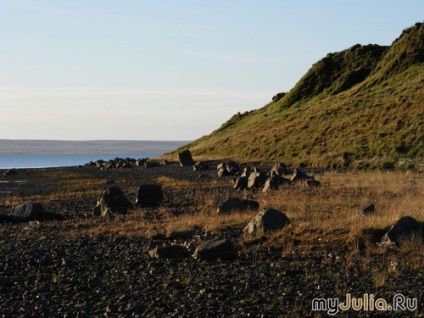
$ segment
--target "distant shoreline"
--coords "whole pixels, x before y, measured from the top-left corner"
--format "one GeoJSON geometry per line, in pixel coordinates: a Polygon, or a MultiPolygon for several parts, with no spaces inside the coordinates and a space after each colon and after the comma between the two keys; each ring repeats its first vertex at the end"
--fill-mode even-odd
{"type": "Polygon", "coordinates": [[[131,154],[139,152],[161,152],[165,153],[176,149],[181,146],[191,141],[180,141],[128,140],[91,140],[83,141],[61,140],[22,140],[0,139],[0,154],[75,154],[108,154],[112,153],[131,154]]]}

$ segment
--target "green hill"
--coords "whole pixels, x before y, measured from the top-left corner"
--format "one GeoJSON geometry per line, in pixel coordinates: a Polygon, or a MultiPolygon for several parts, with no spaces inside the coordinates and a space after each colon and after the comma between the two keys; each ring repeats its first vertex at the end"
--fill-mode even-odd
{"type": "Polygon", "coordinates": [[[310,69],[288,93],[277,94],[270,103],[259,109],[233,116],[217,130],[179,149],[190,149],[195,157],[206,159],[219,158],[230,158],[240,161],[253,161],[257,160],[280,161],[293,165],[304,165],[314,167],[339,167],[362,168],[373,167],[423,168],[424,148],[424,23],[418,23],[407,29],[388,47],[373,45],[355,45],[341,52],[331,53],[313,65],[310,69]]]}

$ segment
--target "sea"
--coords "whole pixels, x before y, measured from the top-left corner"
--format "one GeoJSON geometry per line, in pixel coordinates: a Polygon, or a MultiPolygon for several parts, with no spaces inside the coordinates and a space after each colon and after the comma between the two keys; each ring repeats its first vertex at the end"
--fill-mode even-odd
{"type": "Polygon", "coordinates": [[[23,168],[39,168],[76,166],[83,165],[91,161],[102,160],[108,160],[118,158],[132,158],[137,159],[158,157],[165,153],[176,149],[188,141],[91,141],[85,142],[81,141],[42,141],[38,140],[31,142],[31,140],[20,141],[10,140],[0,140],[0,169],[23,168]]]}

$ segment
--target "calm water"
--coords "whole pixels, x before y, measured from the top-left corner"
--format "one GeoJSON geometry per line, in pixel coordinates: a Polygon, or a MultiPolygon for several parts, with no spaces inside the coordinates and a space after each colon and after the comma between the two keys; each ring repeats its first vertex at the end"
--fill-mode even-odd
{"type": "Polygon", "coordinates": [[[125,154],[79,154],[77,155],[61,154],[0,154],[0,169],[19,168],[34,168],[55,167],[74,166],[83,165],[91,161],[95,161],[100,159],[105,160],[113,159],[117,157],[122,158],[133,158],[137,159],[142,158],[153,158],[161,155],[164,152],[151,152],[149,153],[125,154]]]}

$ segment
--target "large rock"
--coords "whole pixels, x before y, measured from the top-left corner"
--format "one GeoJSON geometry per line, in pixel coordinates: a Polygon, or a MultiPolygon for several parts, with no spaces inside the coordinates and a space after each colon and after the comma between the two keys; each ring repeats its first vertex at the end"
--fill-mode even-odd
{"type": "Polygon", "coordinates": [[[262,191],[265,192],[269,190],[278,190],[280,185],[280,184],[284,183],[284,180],[287,180],[277,174],[271,174],[273,175],[266,180],[262,191]]]}
{"type": "Polygon", "coordinates": [[[191,152],[188,150],[184,150],[178,154],[178,158],[181,166],[191,166],[195,164],[194,160],[193,160],[191,152]]]}
{"type": "Polygon", "coordinates": [[[20,222],[24,222],[36,220],[38,221],[55,220],[63,220],[63,216],[59,214],[53,213],[46,211],[41,203],[37,202],[29,202],[24,204],[13,207],[9,219],[11,221],[20,222]]]}
{"type": "Polygon", "coordinates": [[[270,171],[270,177],[272,177],[274,175],[285,176],[283,175],[287,173],[287,166],[283,163],[278,163],[274,165],[270,171]]]}
{"type": "Polygon", "coordinates": [[[156,207],[160,205],[163,200],[163,193],[162,189],[160,185],[148,184],[144,184],[146,185],[140,185],[137,192],[136,202],[137,206],[142,207],[156,207]]]}
{"type": "Polygon", "coordinates": [[[314,177],[309,175],[303,171],[299,169],[294,169],[293,175],[292,176],[290,180],[292,182],[303,180],[314,179],[314,177]]]}
{"type": "Polygon", "coordinates": [[[236,198],[229,198],[221,204],[218,208],[217,212],[220,214],[231,213],[231,212],[242,211],[249,209],[256,210],[259,208],[259,203],[255,201],[251,200],[242,199],[236,198]]]}
{"type": "Polygon", "coordinates": [[[423,239],[423,225],[414,218],[410,216],[404,216],[397,221],[382,238],[382,244],[393,244],[400,245],[404,239],[409,239],[415,237],[422,241],[423,239]]]}
{"type": "Polygon", "coordinates": [[[126,214],[129,208],[134,208],[132,204],[127,198],[121,189],[117,186],[112,186],[107,190],[99,197],[97,201],[97,205],[94,209],[94,215],[99,216],[104,216],[107,214],[126,214]]]}
{"type": "Polygon", "coordinates": [[[255,171],[250,174],[248,179],[248,183],[247,187],[249,188],[256,187],[262,187],[264,186],[267,179],[267,177],[264,173],[256,171],[255,171]]]}
{"type": "Polygon", "coordinates": [[[235,180],[235,182],[234,189],[241,190],[247,189],[248,179],[246,176],[242,176],[235,180]]]}
{"type": "Polygon", "coordinates": [[[229,161],[225,162],[218,164],[217,168],[218,176],[220,177],[228,175],[235,175],[240,173],[240,167],[236,162],[232,161],[229,161]]]}
{"type": "Polygon", "coordinates": [[[271,208],[267,208],[258,213],[247,225],[242,232],[253,235],[253,234],[257,234],[261,232],[266,233],[275,231],[279,230],[283,228],[290,223],[289,219],[285,214],[280,211],[271,208]]]}
{"type": "Polygon", "coordinates": [[[227,239],[223,239],[221,240],[217,240],[205,241],[198,245],[194,253],[194,258],[206,260],[222,259],[223,260],[232,260],[237,258],[237,250],[234,244],[231,240],[227,239]]]}

